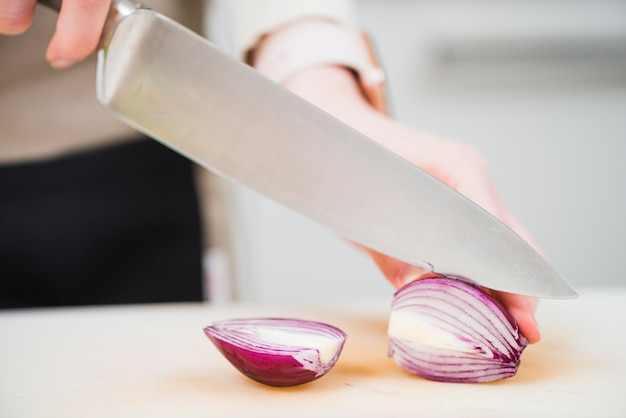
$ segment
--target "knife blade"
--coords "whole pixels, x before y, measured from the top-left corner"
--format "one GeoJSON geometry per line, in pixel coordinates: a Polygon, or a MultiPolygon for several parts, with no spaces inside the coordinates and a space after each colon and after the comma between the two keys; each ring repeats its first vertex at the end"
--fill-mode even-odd
{"type": "Polygon", "coordinates": [[[505,225],[465,197],[414,165],[261,75],[250,67],[234,59],[207,40],[167,17],[124,0],[114,2],[99,46],[96,94],[99,102],[128,124],[215,173],[242,184],[329,228],[338,235],[395,258],[436,272],[465,276],[490,289],[538,297],[569,298],[578,295],[543,257],[505,225]]]}

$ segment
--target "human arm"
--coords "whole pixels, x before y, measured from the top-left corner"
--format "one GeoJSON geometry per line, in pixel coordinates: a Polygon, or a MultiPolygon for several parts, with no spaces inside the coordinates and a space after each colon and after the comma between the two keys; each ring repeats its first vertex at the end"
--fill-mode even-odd
{"type": "MultiPolygon", "coordinates": [[[[327,63],[307,69],[280,81],[287,87],[309,101],[427,171],[468,197],[504,222],[530,243],[537,248],[529,234],[511,213],[501,199],[488,173],[485,161],[479,152],[464,144],[412,129],[399,123],[374,107],[366,98],[353,70],[341,65],[327,63]]],[[[539,341],[540,335],[534,316],[537,299],[500,292],[493,293],[501,301],[517,321],[523,333],[531,343],[539,341]]],[[[420,277],[424,271],[370,250],[364,249],[370,254],[385,276],[397,288],[420,277]]],[[[264,44],[260,43],[256,53],[261,56],[264,52],[264,44]]],[[[272,42],[270,36],[265,41],[272,42]]]]}
{"type": "MultiPolygon", "coordinates": [[[[467,145],[408,128],[371,107],[364,98],[352,73],[345,68],[328,66],[309,70],[289,80],[285,86],[351,126],[424,169],[472,200],[501,220],[536,248],[538,248],[527,231],[504,204],[488,174],[484,159],[478,152],[467,145]]],[[[495,292],[496,297],[501,301],[517,321],[522,332],[531,343],[538,342],[541,336],[533,315],[538,301],[534,298],[500,292],[495,292]]],[[[368,249],[369,253],[388,280],[397,288],[419,277],[424,271],[368,249]]]]}

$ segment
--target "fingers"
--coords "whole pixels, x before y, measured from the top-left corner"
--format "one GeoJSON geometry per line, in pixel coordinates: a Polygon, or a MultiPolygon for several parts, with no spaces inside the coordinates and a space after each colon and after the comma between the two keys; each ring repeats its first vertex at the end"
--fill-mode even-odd
{"type": "MultiPolygon", "coordinates": [[[[501,302],[506,310],[513,318],[516,322],[521,332],[532,345],[541,340],[541,334],[534,315],[538,302],[536,298],[509,293],[492,291],[493,296],[501,302]]],[[[398,289],[412,281],[427,277],[430,273],[417,267],[409,265],[369,249],[366,249],[369,253],[383,274],[396,289],[398,289]]]]}
{"type": "Polygon", "coordinates": [[[32,22],[34,16],[36,4],[36,0],[0,0],[0,34],[9,35],[15,35],[20,34],[27,30],[32,22]]]}
{"type": "Polygon", "coordinates": [[[501,301],[507,310],[513,317],[516,321],[522,334],[526,337],[531,344],[538,342],[541,338],[541,334],[534,315],[538,303],[538,299],[531,297],[508,293],[501,292],[497,292],[495,296],[501,301]]]}
{"type": "Polygon", "coordinates": [[[367,251],[378,267],[383,274],[396,289],[398,289],[423,275],[426,271],[418,267],[404,263],[368,248],[362,247],[367,251]]]}
{"type": "Polygon", "coordinates": [[[110,6],[112,0],[64,0],[60,11],[56,29],[46,52],[46,58],[55,68],[64,68],[84,59],[94,51],[98,44],[110,6]]]}
{"type": "MultiPolygon", "coordinates": [[[[478,165],[464,176],[466,183],[458,190],[498,218],[541,254],[541,250],[527,230],[507,208],[487,173],[486,167],[482,168],[478,165]]],[[[531,344],[538,342],[541,338],[540,331],[534,315],[538,303],[538,299],[526,296],[501,292],[493,292],[494,296],[501,302],[517,323],[521,332],[531,344]]]]}
{"type": "MultiPolygon", "coordinates": [[[[55,32],[51,40],[46,53],[46,58],[54,67],[65,68],[85,58],[94,51],[97,46],[112,0],[63,0],[55,32]]],[[[22,33],[29,27],[33,19],[37,2],[36,0],[0,0],[0,34],[15,35],[22,33]]]]}
{"type": "MultiPolygon", "coordinates": [[[[475,170],[473,176],[470,174],[464,178],[469,182],[462,188],[470,190],[458,190],[498,218],[527,242],[537,251],[541,252],[529,233],[508,209],[484,169],[482,177],[481,170],[475,170]]],[[[493,292],[494,296],[501,302],[517,323],[521,332],[531,344],[537,342],[542,338],[534,315],[538,302],[537,298],[501,292],[493,292]]]]}

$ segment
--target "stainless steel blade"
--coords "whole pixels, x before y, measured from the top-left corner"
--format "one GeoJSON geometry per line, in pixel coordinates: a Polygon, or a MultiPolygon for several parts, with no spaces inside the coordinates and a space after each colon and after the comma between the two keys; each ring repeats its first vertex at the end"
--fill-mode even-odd
{"type": "Polygon", "coordinates": [[[395,258],[440,272],[466,276],[491,289],[541,297],[561,298],[574,297],[576,293],[543,258],[508,228],[470,201],[405,160],[260,75],[253,69],[233,59],[206,40],[163,16],[148,10],[136,10],[119,19],[99,54],[98,100],[126,122],[207,168],[245,185],[330,228],[340,235],[395,258]]]}

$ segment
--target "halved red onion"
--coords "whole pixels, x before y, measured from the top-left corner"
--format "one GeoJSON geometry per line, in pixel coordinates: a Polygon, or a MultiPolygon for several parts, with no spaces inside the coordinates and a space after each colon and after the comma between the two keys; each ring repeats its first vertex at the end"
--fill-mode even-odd
{"type": "Polygon", "coordinates": [[[389,345],[389,355],[400,366],[410,372],[430,380],[449,382],[487,382],[512,377],[520,366],[520,357],[528,342],[519,331],[517,324],[500,303],[474,283],[464,278],[449,276],[436,276],[416,280],[399,289],[394,295],[388,329],[389,345]]]}
{"type": "Polygon", "coordinates": [[[295,319],[271,318],[250,318],[218,321],[204,328],[205,333],[218,349],[241,373],[258,382],[273,386],[292,386],[310,382],[326,374],[336,364],[346,339],[346,334],[338,328],[324,323],[295,319]]]}

